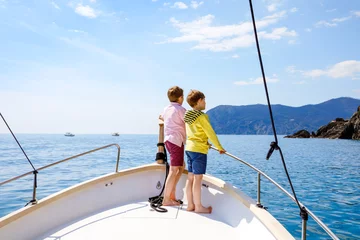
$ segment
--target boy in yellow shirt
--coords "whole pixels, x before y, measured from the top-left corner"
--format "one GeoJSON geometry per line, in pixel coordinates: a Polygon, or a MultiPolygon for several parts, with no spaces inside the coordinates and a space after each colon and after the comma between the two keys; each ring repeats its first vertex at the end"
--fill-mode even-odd
{"type": "Polygon", "coordinates": [[[188,203],[187,211],[194,211],[198,213],[212,213],[212,206],[204,207],[201,202],[201,186],[203,175],[206,173],[207,157],[209,146],[208,140],[218,148],[221,155],[226,152],[221,145],[211,125],[207,114],[201,111],[205,110],[206,104],[205,99],[205,95],[201,92],[197,90],[191,90],[187,97],[187,102],[193,109],[186,112],[184,118],[186,126],[186,131],[187,137],[185,151],[187,157],[188,169],[188,177],[186,185],[186,191],[188,203]]]}

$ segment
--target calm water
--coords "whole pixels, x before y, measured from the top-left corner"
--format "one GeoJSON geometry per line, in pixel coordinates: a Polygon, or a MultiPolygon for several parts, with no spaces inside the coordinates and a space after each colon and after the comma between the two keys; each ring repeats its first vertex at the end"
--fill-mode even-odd
{"type": "MultiPolygon", "coordinates": [[[[360,141],[316,139],[286,139],[279,137],[280,146],[283,151],[288,170],[292,180],[298,199],[314,213],[341,239],[360,239],[360,141]]],[[[113,143],[118,143],[121,147],[121,157],[120,170],[153,162],[156,154],[157,135],[122,135],[116,138],[109,135],[78,135],[72,138],[61,135],[45,135],[19,134],[17,137],[30,159],[37,168],[56,161],[102,146],[113,143]]],[[[108,149],[73,160],[42,171],[38,175],[37,199],[41,198],[77,183],[115,170],[116,154],[116,147],[108,149]]],[[[218,137],[225,149],[230,153],[248,162],[266,173],[290,192],[290,188],[278,152],[274,152],[269,161],[264,160],[273,136],[234,136],[224,135],[218,137]]],[[[255,172],[230,157],[220,155],[214,151],[210,151],[208,161],[208,173],[224,180],[240,188],[251,197],[256,199],[256,186],[257,176],[255,172]]],[[[275,217],[298,239],[301,235],[301,220],[297,206],[279,190],[265,180],[262,183],[262,202],[275,217]]],[[[7,134],[0,134],[0,182],[10,178],[32,170],[12,136],[7,134]]],[[[32,190],[33,178],[31,176],[0,187],[0,217],[24,206],[32,198],[32,190]]],[[[319,226],[309,217],[308,225],[309,233],[308,239],[330,239],[319,226]]]]}

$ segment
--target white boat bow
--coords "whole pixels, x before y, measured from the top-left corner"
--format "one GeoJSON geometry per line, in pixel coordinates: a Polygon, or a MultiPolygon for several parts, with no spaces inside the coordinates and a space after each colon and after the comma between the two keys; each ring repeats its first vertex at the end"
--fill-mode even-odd
{"type": "Polygon", "coordinates": [[[34,205],[23,208],[0,219],[0,239],[14,240],[27,239],[59,239],[63,240],[84,239],[117,239],[121,238],[142,239],[168,239],[170,235],[174,239],[183,239],[184,235],[190,234],[191,238],[199,237],[204,238],[225,237],[229,239],[294,239],[284,227],[266,210],[256,207],[256,202],[234,187],[217,178],[208,175],[204,176],[202,191],[202,200],[204,204],[213,206],[213,214],[200,214],[186,211],[185,183],[187,175],[185,171],[179,182],[177,194],[184,202],[184,206],[174,207],[166,207],[169,212],[163,213],[153,211],[148,202],[148,198],[160,194],[159,183],[164,184],[165,166],[156,163],[113,173],[87,181],[64,190],[39,201],[34,205]],[[27,230],[18,231],[26,226],[27,230]]]}

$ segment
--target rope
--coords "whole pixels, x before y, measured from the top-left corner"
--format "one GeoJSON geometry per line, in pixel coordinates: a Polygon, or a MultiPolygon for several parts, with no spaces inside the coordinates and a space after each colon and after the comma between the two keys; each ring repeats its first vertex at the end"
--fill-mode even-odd
{"type": "Polygon", "coordinates": [[[300,210],[300,215],[303,220],[307,220],[308,218],[308,214],[305,208],[306,207],[301,207],[292,184],[286,165],[282,151],[278,144],[278,140],[273,116],[272,111],[269,95],[266,81],[264,68],[263,65],[260,48],[258,38],[256,26],[254,13],[252,4],[252,0],[249,0],[250,10],[251,10],[252,20],[257,49],[260,64],[262,75],[265,91],[271,120],[275,141],[270,143],[270,148],[266,157],[267,161],[271,156],[274,150],[279,150],[279,151],[285,172],[287,176],[293,195],[300,210]]]}
{"type": "Polygon", "coordinates": [[[161,196],[163,193],[165,186],[166,181],[169,173],[169,165],[167,159],[167,152],[164,143],[158,143],[157,146],[163,146],[164,150],[164,153],[160,152],[159,151],[156,155],[156,159],[155,160],[163,159],[165,163],[166,167],[166,172],[163,186],[161,191],[159,195],[152,197],[149,198],[150,207],[155,210],[155,211],[164,213],[168,211],[168,210],[162,207],[163,197],[161,196]]]}

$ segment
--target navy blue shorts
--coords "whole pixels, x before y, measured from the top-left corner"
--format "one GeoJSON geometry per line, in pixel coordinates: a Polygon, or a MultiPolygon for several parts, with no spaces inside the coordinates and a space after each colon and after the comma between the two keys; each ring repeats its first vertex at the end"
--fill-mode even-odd
{"type": "Polygon", "coordinates": [[[185,151],[187,157],[188,171],[194,174],[204,174],[206,173],[207,159],[207,154],[199,153],[197,152],[185,151]]]}

